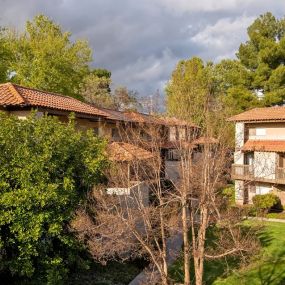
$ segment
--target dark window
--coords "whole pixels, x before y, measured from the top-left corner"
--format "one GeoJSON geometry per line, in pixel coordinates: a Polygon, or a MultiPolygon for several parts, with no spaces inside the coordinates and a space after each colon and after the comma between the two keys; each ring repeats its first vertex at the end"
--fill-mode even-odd
{"type": "Polygon", "coordinates": [[[98,136],[99,134],[99,129],[100,128],[97,127],[93,128],[93,131],[94,135],[98,136]]]}

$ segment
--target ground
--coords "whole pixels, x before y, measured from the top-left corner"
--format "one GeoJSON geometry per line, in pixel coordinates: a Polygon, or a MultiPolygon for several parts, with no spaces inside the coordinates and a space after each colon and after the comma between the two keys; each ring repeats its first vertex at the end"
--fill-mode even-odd
{"type": "MultiPolygon", "coordinates": [[[[245,268],[238,268],[238,261],[230,258],[227,263],[223,260],[208,261],[205,265],[205,284],[210,285],[248,285],[246,284],[255,285],[285,285],[285,223],[280,223],[266,222],[263,229],[259,235],[262,247],[260,253],[251,259],[249,265],[245,268]]],[[[176,282],[182,282],[183,278],[182,274],[183,268],[181,261],[177,261],[171,269],[171,273],[176,282]]]]}

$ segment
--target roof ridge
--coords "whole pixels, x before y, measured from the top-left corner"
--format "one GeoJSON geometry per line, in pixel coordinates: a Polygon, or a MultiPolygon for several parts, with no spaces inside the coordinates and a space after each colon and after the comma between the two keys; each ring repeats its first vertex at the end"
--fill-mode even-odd
{"type": "Polygon", "coordinates": [[[71,96],[49,91],[45,91],[45,90],[32,87],[23,86],[18,84],[8,82],[16,89],[15,86],[19,88],[22,88],[28,90],[37,91],[43,93],[45,93],[58,96],[66,98],[74,99],[86,104],[86,103],[79,100],[71,96]]]}
{"type": "Polygon", "coordinates": [[[103,115],[105,116],[109,115],[107,114],[102,110],[98,107],[93,105],[93,104],[86,102],[80,100],[71,96],[62,94],[60,93],[52,92],[39,89],[31,87],[28,87],[12,83],[9,82],[8,84],[12,85],[16,92],[21,96],[17,90],[16,91],[17,86],[18,88],[22,88],[28,90],[34,91],[42,93],[47,93],[45,94],[51,95],[58,96],[62,98],[66,98],[74,100],[91,107],[96,109],[105,114],[103,115]]]}
{"type": "Polygon", "coordinates": [[[9,82],[0,85],[7,85],[9,90],[12,94],[13,95],[18,99],[19,99],[20,103],[19,101],[20,104],[25,103],[25,100],[24,99],[20,94],[15,87],[13,83],[9,82]]]}

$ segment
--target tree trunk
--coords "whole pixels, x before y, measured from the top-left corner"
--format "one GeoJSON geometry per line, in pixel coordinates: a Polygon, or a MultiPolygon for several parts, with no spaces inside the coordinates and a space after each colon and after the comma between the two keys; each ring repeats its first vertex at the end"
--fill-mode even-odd
{"type": "Polygon", "coordinates": [[[185,197],[183,197],[182,200],[182,222],[183,232],[184,252],[184,284],[186,285],[190,285],[190,252],[188,235],[188,231],[187,212],[187,205],[185,197]]]}

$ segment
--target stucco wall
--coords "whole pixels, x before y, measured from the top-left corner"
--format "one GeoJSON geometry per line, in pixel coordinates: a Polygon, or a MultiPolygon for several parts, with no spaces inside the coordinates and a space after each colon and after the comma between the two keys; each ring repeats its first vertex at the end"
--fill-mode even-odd
{"type": "Polygon", "coordinates": [[[244,190],[244,181],[238,180],[236,180],[235,183],[235,200],[237,204],[243,204],[244,190]]]}
{"type": "Polygon", "coordinates": [[[236,149],[234,155],[234,163],[237,164],[243,164],[244,162],[244,155],[241,151],[242,146],[243,148],[244,142],[244,123],[236,123],[235,128],[235,145],[236,149]]]}
{"type": "MultiPolygon", "coordinates": [[[[31,113],[31,111],[29,110],[22,110],[18,111],[10,111],[9,114],[11,114],[17,117],[19,118],[17,119],[20,119],[25,120],[31,113]]],[[[39,117],[43,116],[43,112],[36,112],[36,116],[39,117]]]]}
{"type": "Polygon", "coordinates": [[[249,124],[247,125],[249,132],[249,139],[252,140],[285,140],[285,123],[281,122],[280,123],[276,122],[277,123],[265,123],[253,124],[249,124]],[[265,135],[257,135],[256,130],[257,128],[265,129],[265,135]]]}
{"type": "Polygon", "coordinates": [[[255,177],[260,177],[268,179],[275,179],[276,160],[277,154],[273,152],[254,152],[254,161],[253,165],[254,169],[254,173],[255,177]]]}

